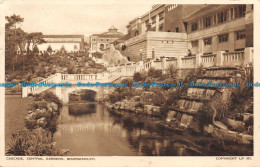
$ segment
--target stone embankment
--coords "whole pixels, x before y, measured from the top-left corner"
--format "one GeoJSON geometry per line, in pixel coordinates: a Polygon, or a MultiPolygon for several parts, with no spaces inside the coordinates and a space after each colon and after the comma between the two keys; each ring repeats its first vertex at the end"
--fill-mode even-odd
{"type": "MultiPolygon", "coordinates": [[[[229,117],[223,120],[219,119],[215,120],[216,115],[220,115],[220,110],[219,108],[221,104],[218,102],[228,101],[234,89],[230,88],[216,87],[189,87],[175,103],[178,105],[170,106],[166,117],[162,117],[163,113],[162,107],[143,103],[133,98],[129,100],[124,99],[113,104],[108,104],[109,111],[122,115],[130,113],[134,114],[138,117],[142,117],[144,115],[160,118],[161,121],[157,121],[162,127],[173,130],[182,130],[184,131],[189,129],[196,133],[202,133],[206,135],[212,136],[221,140],[234,141],[243,144],[253,144],[253,137],[250,133],[250,129],[252,130],[253,126],[251,125],[249,120],[253,120],[253,115],[251,110],[248,110],[244,113],[239,115],[244,118],[241,120],[229,117]],[[209,105],[214,110],[208,110],[209,105]],[[217,113],[210,113],[215,111],[217,113]]],[[[203,75],[199,76],[196,82],[199,83],[206,83],[210,82],[215,83],[222,83],[239,82],[243,79],[241,73],[242,70],[235,68],[227,68],[209,68],[204,71],[203,75]]]]}

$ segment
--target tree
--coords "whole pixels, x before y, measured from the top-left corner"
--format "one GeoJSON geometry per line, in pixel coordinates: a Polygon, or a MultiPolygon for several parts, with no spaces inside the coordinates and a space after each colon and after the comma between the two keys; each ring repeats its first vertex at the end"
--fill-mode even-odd
{"type": "Polygon", "coordinates": [[[39,50],[36,44],[33,48],[33,53],[34,53],[38,54],[39,52],[39,50]]]}
{"type": "Polygon", "coordinates": [[[19,16],[21,15],[17,15],[13,14],[12,16],[6,16],[5,18],[7,22],[5,25],[5,52],[6,58],[6,69],[8,72],[9,67],[12,66],[12,70],[15,71],[15,61],[17,61],[17,53],[18,47],[21,53],[22,53],[24,49],[23,49],[25,45],[24,44],[24,40],[27,34],[20,28],[19,29],[20,24],[25,20],[19,16]]]}
{"type": "Polygon", "coordinates": [[[52,49],[50,45],[49,45],[47,49],[48,54],[49,53],[52,53],[52,49]]]}
{"type": "Polygon", "coordinates": [[[63,45],[60,50],[61,53],[64,53],[62,52],[66,53],[66,51],[64,45],[63,45]]]}
{"type": "Polygon", "coordinates": [[[43,37],[43,34],[40,32],[32,32],[34,33],[29,33],[27,37],[27,52],[28,52],[30,51],[30,47],[32,43],[32,47],[33,49],[36,45],[41,44],[46,42],[43,37]]]}

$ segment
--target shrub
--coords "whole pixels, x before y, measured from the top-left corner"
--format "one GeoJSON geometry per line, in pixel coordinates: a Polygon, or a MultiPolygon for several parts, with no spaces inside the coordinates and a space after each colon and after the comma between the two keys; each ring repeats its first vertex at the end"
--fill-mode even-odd
{"type": "Polygon", "coordinates": [[[45,101],[34,101],[34,102],[30,104],[27,106],[27,110],[31,110],[42,109],[47,109],[47,102],[45,101]]]}
{"type": "Polygon", "coordinates": [[[38,95],[36,95],[36,100],[44,100],[48,102],[53,102],[57,104],[60,110],[61,106],[62,108],[62,103],[56,95],[51,92],[45,92],[45,93],[38,95]]]}
{"type": "Polygon", "coordinates": [[[160,78],[162,74],[162,71],[160,70],[158,70],[152,67],[153,68],[150,68],[148,72],[148,76],[154,78],[160,78]]]}
{"type": "Polygon", "coordinates": [[[29,130],[25,129],[16,131],[17,132],[13,133],[11,138],[7,146],[6,153],[7,156],[62,156],[70,154],[66,151],[61,150],[60,148],[56,147],[54,142],[52,140],[52,134],[45,130],[41,128],[37,128],[39,129],[29,130]]]}
{"type": "Polygon", "coordinates": [[[144,79],[141,74],[140,72],[136,72],[135,74],[134,72],[133,80],[136,82],[142,81],[144,79]]]}
{"type": "Polygon", "coordinates": [[[153,104],[157,106],[161,106],[165,101],[166,100],[164,95],[161,91],[157,90],[153,93],[152,100],[153,104]]]}

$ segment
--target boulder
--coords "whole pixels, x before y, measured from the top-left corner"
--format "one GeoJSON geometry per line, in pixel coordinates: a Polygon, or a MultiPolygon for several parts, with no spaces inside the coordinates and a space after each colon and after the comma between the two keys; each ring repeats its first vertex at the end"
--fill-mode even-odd
{"type": "Polygon", "coordinates": [[[160,107],[158,106],[153,106],[152,109],[152,113],[156,115],[158,115],[160,112],[160,107]]]}
{"type": "Polygon", "coordinates": [[[36,122],[38,126],[43,127],[45,127],[47,125],[47,121],[45,117],[43,117],[39,119],[38,118],[36,122]]]}
{"type": "Polygon", "coordinates": [[[150,105],[144,105],[144,111],[146,114],[151,115],[152,113],[152,107],[154,106],[150,105]]]}
{"type": "Polygon", "coordinates": [[[204,128],[204,132],[206,132],[208,134],[213,134],[214,130],[214,128],[210,123],[209,125],[205,125],[204,128]]]}
{"type": "Polygon", "coordinates": [[[227,119],[227,124],[234,129],[238,130],[242,128],[243,128],[244,124],[244,122],[243,121],[239,121],[228,118],[227,119]]]}
{"type": "Polygon", "coordinates": [[[50,105],[51,107],[54,111],[58,111],[58,105],[56,103],[52,102],[51,103],[50,105]]]}

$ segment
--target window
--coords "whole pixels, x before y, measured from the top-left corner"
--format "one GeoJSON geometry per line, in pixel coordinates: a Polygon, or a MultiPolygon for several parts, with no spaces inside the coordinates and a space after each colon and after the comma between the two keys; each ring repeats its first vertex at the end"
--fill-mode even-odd
{"type": "Polygon", "coordinates": [[[223,15],[224,17],[224,13],[222,12],[221,12],[219,13],[218,14],[218,23],[223,23],[224,22],[223,15]]]}
{"type": "Polygon", "coordinates": [[[198,40],[194,41],[191,41],[192,48],[193,47],[198,47],[198,40]]]}
{"type": "Polygon", "coordinates": [[[145,22],[146,26],[149,24],[149,20],[146,20],[145,22]]]}
{"type": "Polygon", "coordinates": [[[102,52],[104,49],[104,44],[100,44],[100,48],[99,48],[102,52]]]}
{"type": "Polygon", "coordinates": [[[109,39],[106,40],[109,41],[109,39]]]}
{"type": "Polygon", "coordinates": [[[163,20],[164,18],[164,12],[160,12],[162,13],[159,13],[159,20],[163,20]]]}
{"type": "Polygon", "coordinates": [[[238,48],[240,49],[235,49],[235,51],[244,51],[245,48],[238,48]]]}
{"type": "Polygon", "coordinates": [[[197,23],[192,23],[191,30],[192,31],[196,31],[198,28],[198,23],[196,22],[197,23]]]}
{"type": "Polygon", "coordinates": [[[160,25],[159,30],[159,31],[163,31],[163,25],[160,25]]]}
{"type": "Polygon", "coordinates": [[[205,38],[204,41],[204,45],[211,45],[212,40],[211,36],[210,38],[205,38]]]}
{"type": "Polygon", "coordinates": [[[152,24],[156,23],[156,17],[154,15],[152,18],[152,24]]]}
{"type": "Polygon", "coordinates": [[[175,31],[176,29],[176,32],[179,32],[179,27],[176,27],[175,31]]]}
{"type": "Polygon", "coordinates": [[[211,16],[209,17],[204,18],[204,27],[206,28],[211,26],[211,16]]]}
{"type": "Polygon", "coordinates": [[[103,39],[100,40],[103,41],[103,39]]]}
{"type": "Polygon", "coordinates": [[[226,42],[228,41],[228,33],[224,34],[218,36],[219,40],[219,43],[226,42]]]}
{"type": "Polygon", "coordinates": [[[240,31],[236,32],[236,39],[238,40],[246,38],[245,30],[240,31]]]}
{"type": "Polygon", "coordinates": [[[235,18],[244,17],[245,16],[246,6],[247,5],[239,5],[234,8],[235,10],[235,18]]]}
{"type": "Polygon", "coordinates": [[[138,36],[139,34],[138,30],[136,31],[135,32],[135,36],[138,36]]]}
{"type": "Polygon", "coordinates": [[[95,41],[95,39],[92,39],[92,41],[95,41]]]}

